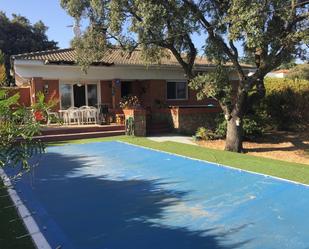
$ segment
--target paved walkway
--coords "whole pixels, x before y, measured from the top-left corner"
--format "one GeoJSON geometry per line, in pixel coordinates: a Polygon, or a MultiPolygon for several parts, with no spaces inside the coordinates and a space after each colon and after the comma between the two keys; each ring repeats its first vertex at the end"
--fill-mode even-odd
{"type": "Polygon", "coordinates": [[[192,137],[188,136],[169,135],[164,135],[162,136],[156,136],[146,137],[149,139],[158,142],[166,142],[168,141],[182,143],[193,145],[197,145],[197,144],[193,142],[192,137]]]}

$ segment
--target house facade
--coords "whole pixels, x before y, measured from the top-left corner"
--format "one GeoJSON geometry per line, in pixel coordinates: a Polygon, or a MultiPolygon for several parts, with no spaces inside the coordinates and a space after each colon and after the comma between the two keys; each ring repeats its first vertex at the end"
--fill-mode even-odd
{"type": "MultiPolygon", "coordinates": [[[[161,62],[145,65],[142,60],[140,50],[135,50],[130,54],[118,48],[107,50],[101,61],[90,66],[85,74],[75,62],[75,51],[71,49],[63,49],[46,51],[17,55],[12,57],[14,68],[14,73],[17,87],[22,90],[24,104],[35,103],[37,92],[43,92],[47,100],[54,98],[58,100],[57,110],[66,109],[72,106],[78,107],[86,105],[95,106],[103,104],[108,106],[110,113],[116,114],[122,112],[119,103],[122,98],[129,95],[137,96],[141,103],[142,107],[146,109],[153,122],[160,121],[168,122],[176,130],[190,133],[208,119],[213,120],[213,114],[221,111],[215,100],[211,99],[197,100],[195,91],[189,88],[184,72],[174,57],[162,58],[161,62]],[[186,122],[181,118],[186,116],[186,122]]],[[[204,58],[197,58],[194,68],[197,72],[207,72],[215,67],[204,58]]],[[[230,73],[231,80],[237,81],[237,74],[230,73]]],[[[252,69],[248,65],[248,74],[252,69]]]]}

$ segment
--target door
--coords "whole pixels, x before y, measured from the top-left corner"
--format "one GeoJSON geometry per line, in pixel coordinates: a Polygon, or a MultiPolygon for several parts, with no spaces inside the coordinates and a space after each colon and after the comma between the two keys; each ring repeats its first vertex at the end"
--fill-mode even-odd
{"type": "Polygon", "coordinates": [[[85,85],[74,84],[73,88],[74,102],[74,106],[76,107],[80,107],[86,105],[86,98],[85,89],[85,85]]]}
{"type": "Polygon", "coordinates": [[[123,81],[122,83],[121,81],[121,96],[122,98],[125,97],[132,95],[132,82],[127,81],[123,81]]]}

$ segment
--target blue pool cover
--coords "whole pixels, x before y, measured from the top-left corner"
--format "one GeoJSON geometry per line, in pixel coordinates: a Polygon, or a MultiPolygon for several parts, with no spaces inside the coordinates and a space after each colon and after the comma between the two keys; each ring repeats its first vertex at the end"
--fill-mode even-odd
{"type": "Polygon", "coordinates": [[[262,249],[309,248],[309,187],[291,183],[272,178],[219,166],[209,163],[151,150],[118,142],[80,144],[48,148],[48,152],[40,157],[40,166],[34,169],[31,175],[26,175],[15,184],[21,198],[30,211],[35,212],[33,216],[52,248],[59,246],[63,249],[216,249],[249,248],[262,249]]]}

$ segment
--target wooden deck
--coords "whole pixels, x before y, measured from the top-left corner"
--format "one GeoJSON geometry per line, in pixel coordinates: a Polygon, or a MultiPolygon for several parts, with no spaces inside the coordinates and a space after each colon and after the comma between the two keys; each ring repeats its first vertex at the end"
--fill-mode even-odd
{"type": "Polygon", "coordinates": [[[111,124],[109,125],[78,125],[62,126],[52,125],[45,127],[41,128],[41,134],[35,137],[35,139],[39,139],[45,142],[58,141],[62,141],[78,139],[94,138],[111,136],[124,135],[125,133],[125,125],[111,124]]]}

